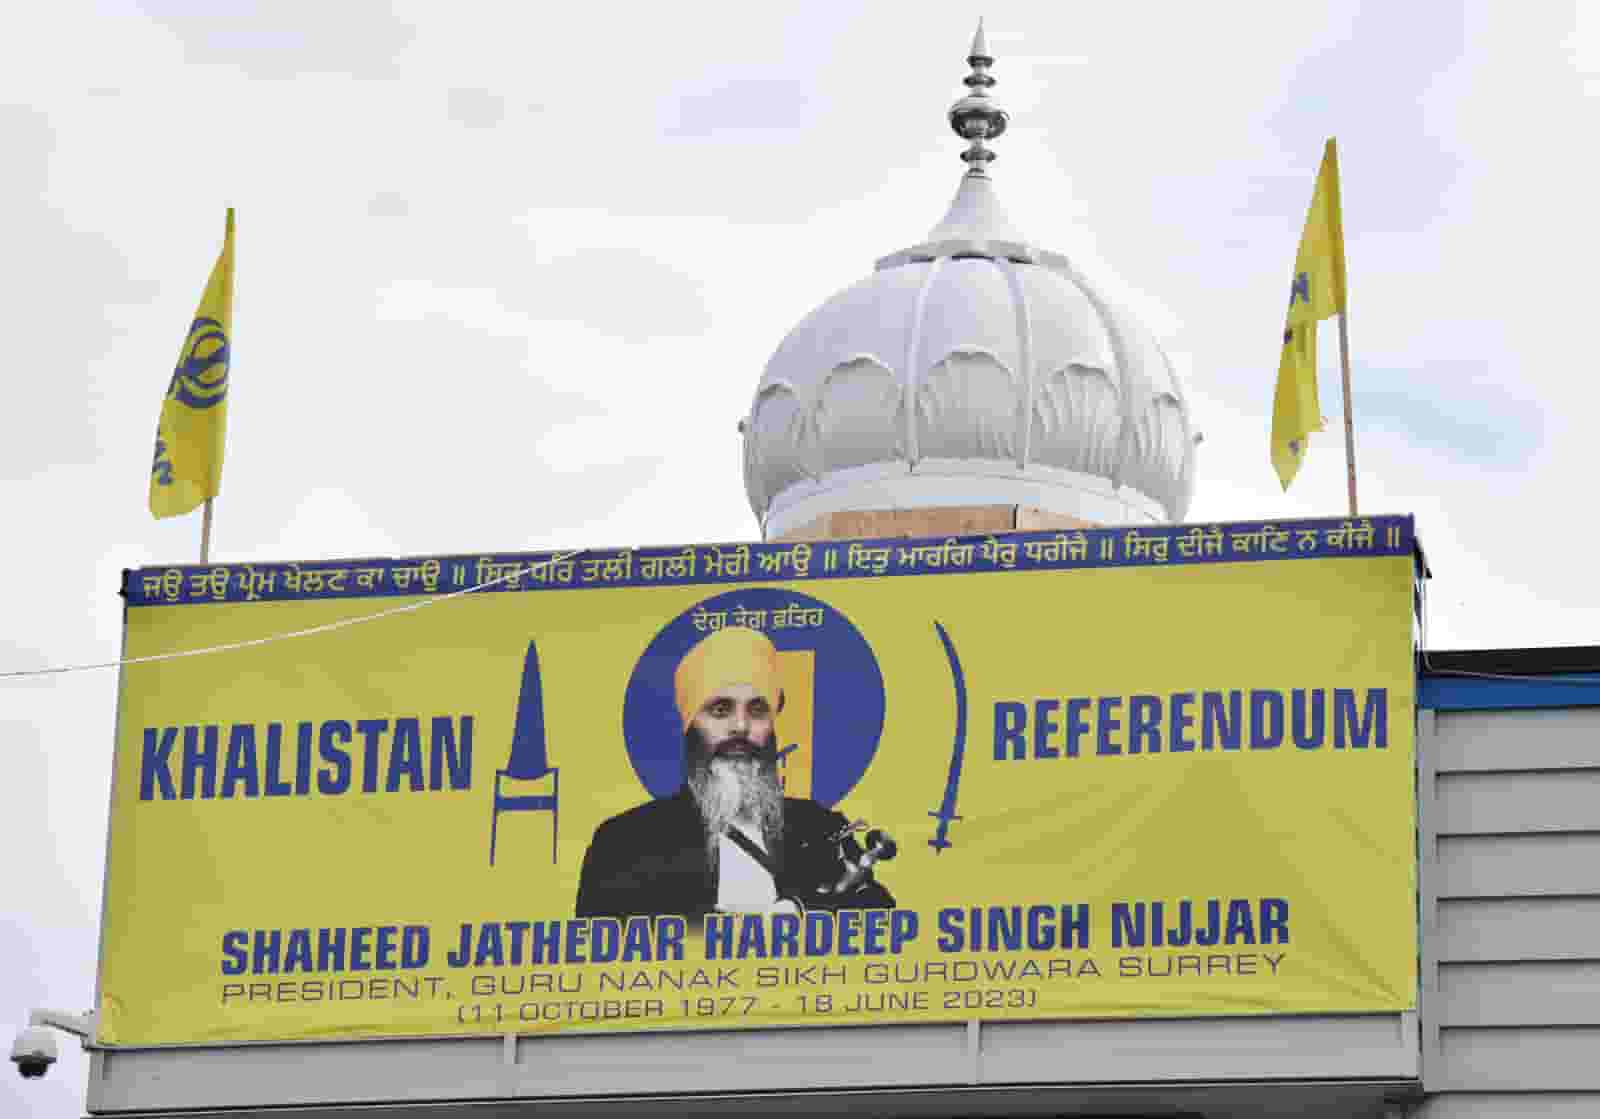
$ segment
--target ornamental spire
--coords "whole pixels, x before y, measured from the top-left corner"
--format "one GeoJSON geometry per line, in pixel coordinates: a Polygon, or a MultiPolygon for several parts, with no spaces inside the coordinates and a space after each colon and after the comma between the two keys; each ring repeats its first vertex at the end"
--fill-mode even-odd
{"type": "Polygon", "coordinates": [[[986,177],[986,165],[997,157],[985,143],[1002,135],[1008,123],[1008,114],[992,101],[989,91],[996,81],[988,72],[994,61],[987,48],[982,19],[980,18],[967,59],[972,72],[962,80],[970,92],[952,105],[948,112],[948,120],[955,133],[970,144],[960,158],[969,165],[968,176],[986,177]]]}

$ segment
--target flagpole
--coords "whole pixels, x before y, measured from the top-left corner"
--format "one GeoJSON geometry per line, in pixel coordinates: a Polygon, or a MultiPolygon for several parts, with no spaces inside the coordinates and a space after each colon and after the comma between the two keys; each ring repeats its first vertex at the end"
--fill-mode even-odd
{"type": "Polygon", "coordinates": [[[1347,310],[1340,310],[1337,316],[1338,320],[1344,409],[1344,429],[1347,466],[1347,478],[1349,513],[1352,518],[1358,515],[1357,489],[1353,424],[1353,409],[1351,395],[1351,377],[1348,347],[1347,310]]]}
{"type": "Polygon", "coordinates": [[[209,562],[210,541],[213,511],[213,498],[207,498],[204,503],[199,563],[203,565],[209,562]]]}

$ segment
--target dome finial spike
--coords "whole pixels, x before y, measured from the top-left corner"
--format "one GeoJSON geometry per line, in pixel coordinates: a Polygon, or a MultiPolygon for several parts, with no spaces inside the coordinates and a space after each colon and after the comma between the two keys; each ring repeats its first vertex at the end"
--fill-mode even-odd
{"type": "Polygon", "coordinates": [[[969,53],[969,59],[975,58],[984,59],[992,63],[993,59],[988,50],[984,33],[983,17],[980,15],[969,53]]]}
{"type": "Polygon", "coordinates": [[[951,128],[970,145],[961,157],[969,166],[968,174],[977,177],[986,177],[986,166],[997,156],[985,146],[987,141],[997,138],[1004,132],[1008,122],[1008,114],[992,101],[989,91],[996,81],[988,72],[994,61],[988,50],[981,16],[966,60],[972,71],[962,80],[970,92],[949,108],[948,117],[951,128]]]}

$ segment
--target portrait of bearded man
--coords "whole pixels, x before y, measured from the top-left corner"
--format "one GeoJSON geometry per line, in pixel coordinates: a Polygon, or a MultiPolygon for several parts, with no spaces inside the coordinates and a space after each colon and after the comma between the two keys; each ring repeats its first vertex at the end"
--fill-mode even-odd
{"type": "Polygon", "coordinates": [[[620,917],[666,914],[694,917],[713,912],[797,912],[807,909],[893,908],[895,899],[871,874],[853,876],[842,891],[835,890],[849,869],[840,858],[840,842],[849,843],[850,820],[812,800],[783,795],[775,721],[782,706],[777,650],[763,633],[745,627],[727,627],[711,633],[684,656],[674,675],[675,702],[683,725],[685,783],[674,795],[653,800],[605,821],[597,829],[584,858],[576,904],[578,917],[620,917]]]}

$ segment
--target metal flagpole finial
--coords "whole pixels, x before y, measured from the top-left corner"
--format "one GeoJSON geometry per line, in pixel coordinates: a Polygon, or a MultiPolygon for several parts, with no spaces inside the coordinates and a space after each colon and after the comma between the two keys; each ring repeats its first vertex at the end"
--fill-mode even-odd
{"type": "Polygon", "coordinates": [[[951,106],[948,117],[952,129],[970,145],[960,158],[969,165],[968,175],[986,177],[986,165],[997,157],[995,153],[987,148],[986,142],[997,138],[1005,132],[1009,115],[993,102],[989,90],[996,82],[988,72],[994,61],[987,48],[981,17],[966,60],[973,71],[962,80],[970,92],[951,106]]]}

